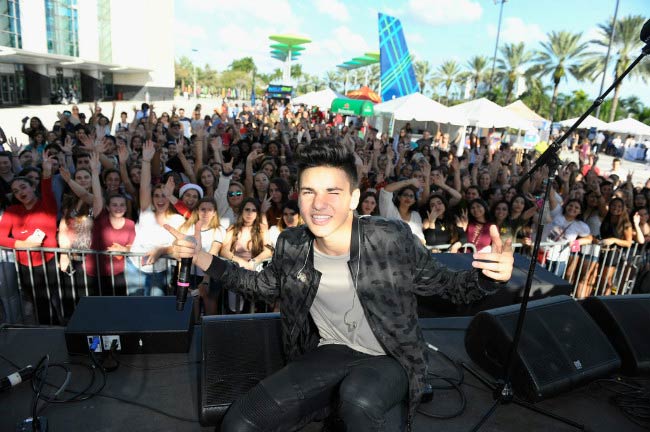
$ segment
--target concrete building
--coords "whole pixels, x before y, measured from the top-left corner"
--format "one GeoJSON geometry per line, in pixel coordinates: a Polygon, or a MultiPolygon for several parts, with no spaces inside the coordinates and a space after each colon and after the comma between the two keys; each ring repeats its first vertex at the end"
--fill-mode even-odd
{"type": "Polygon", "coordinates": [[[174,84],[174,63],[173,0],[0,0],[0,106],[28,104],[49,104],[57,94],[74,95],[81,101],[120,99],[172,99],[174,84]]]}

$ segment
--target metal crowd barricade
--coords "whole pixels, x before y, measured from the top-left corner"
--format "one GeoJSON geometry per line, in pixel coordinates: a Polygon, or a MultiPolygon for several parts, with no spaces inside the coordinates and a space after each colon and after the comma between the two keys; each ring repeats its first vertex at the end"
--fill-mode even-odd
{"type": "MultiPolygon", "coordinates": [[[[0,284],[7,279],[16,281],[12,286],[0,287],[0,302],[5,305],[4,297],[19,297],[17,304],[20,312],[13,312],[10,317],[4,318],[0,311],[0,322],[18,322],[22,321],[31,324],[40,323],[53,325],[55,316],[61,325],[71,316],[80,297],[94,295],[126,295],[127,291],[120,293],[116,292],[116,277],[124,277],[123,285],[126,289],[126,261],[131,257],[144,257],[146,253],[98,251],[75,249],[51,248],[18,248],[14,249],[0,248],[0,263],[3,272],[0,284]],[[121,257],[124,261],[124,272],[115,273],[113,259],[108,259],[111,274],[104,274],[100,271],[101,265],[100,256],[113,257],[121,257]],[[89,255],[94,261],[96,274],[92,277],[87,273],[86,259],[89,255]],[[45,262],[45,254],[54,253],[55,272],[48,271],[49,262],[45,262]],[[63,254],[70,256],[70,263],[67,271],[61,270],[60,261],[63,254]],[[27,252],[27,266],[20,265],[17,258],[17,252],[27,252]],[[42,265],[33,266],[32,255],[35,252],[40,254],[42,265]],[[42,273],[45,286],[36,286],[36,273],[42,273]],[[46,301],[48,310],[39,310],[39,303],[41,298],[43,305],[46,301]],[[46,311],[49,315],[49,320],[43,320],[46,311]],[[26,294],[32,301],[25,301],[26,294]],[[34,310],[25,310],[26,306],[34,310]]],[[[165,257],[161,257],[165,262],[163,278],[169,295],[171,289],[171,267],[175,264],[175,260],[165,257]]],[[[144,282],[144,275],[139,271],[135,284],[141,286],[144,282]]]]}
{"type": "MultiPolygon", "coordinates": [[[[11,322],[39,323],[42,315],[47,312],[51,325],[54,317],[63,322],[71,316],[80,296],[99,295],[123,295],[127,292],[116,292],[116,278],[121,276],[126,279],[126,260],[132,257],[144,257],[145,253],[94,251],[88,250],[55,248],[19,249],[0,248],[0,323],[11,322]],[[116,274],[112,259],[108,260],[110,264],[110,274],[99,277],[100,256],[114,257],[119,256],[125,260],[125,268],[123,273],[116,274]],[[17,257],[17,251],[39,252],[43,265],[33,267],[31,252],[26,254],[28,266],[20,266],[17,257]],[[94,258],[97,275],[93,276],[88,275],[85,263],[88,254],[94,258]],[[44,258],[46,253],[53,253],[56,266],[55,273],[49,272],[44,258]],[[68,254],[71,258],[69,272],[60,271],[61,254],[68,254]],[[35,267],[41,272],[45,287],[35,286],[35,267]],[[48,310],[38,311],[46,302],[48,310]],[[24,300],[31,296],[33,305],[24,300]],[[43,300],[40,307],[36,298],[43,300]],[[34,310],[26,310],[27,305],[34,310]]],[[[573,283],[575,296],[581,283],[588,285],[587,277],[593,277],[590,273],[598,266],[589,295],[624,295],[633,293],[634,283],[643,263],[647,263],[645,246],[634,243],[630,248],[623,248],[616,246],[586,245],[576,252],[571,252],[562,272],[557,272],[563,261],[547,261],[542,264],[549,270],[573,283]]],[[[161,257],[165,262],[164,279],[167,295],[173,294],[172,277],[175,260],[167,257],[161,257]]],[[[543,251],[554,247],[565,248],[570,247],[568,242],[541,242],[543,251]]],[[[449,253],[450,244],[426,247],[438,253],[449,253]]],[[[221,289],[221,312],[226,314],[225,308],[227,289],[221,289]]],[[[467,243],[461,246],[460,251],[477,252],[473,244],[467,243]]],[[[512,248],[518,253],[526,252],[524,245],[515,243],[512,248]]],[[[139,271],[136,285],[142,286],[144,275],[139,271]]],[[[255,298],[247,312],[255,312],[255,298]]]]}
{"type": "MultiPolygon", "coordinates": [[[[579,284],[585,283],[585,278],[592,275],[585,274],[585,270],[589,271],[598,266],[594,287],[590,295],[624,295],[632,293],[636,277],[640,270],[642,260],[646,251],[643,245],[634,242],[628,249],[617,246],[605,246],[597,244],[581,246],[580,251],[570,251],[567,260],[560,260],[550,261],[545,258],[548,250],[556,247],[558,257],[565,248],[570,248],[570,241],[560,242],[540,242],[540,256],[534,258],[549,271],[571,282],[574,288],[573,295],[577,295],[579,284]],[[609,279],[609,287],[606,285],[609,279]]],[[[523,243],[513,243],[512,247],[515,253],[530,255],[523,243]]],[[[449,250],[450,244],[426,246],[430,250],[440,252],[449,250]]],[[[470,243],[462,245],[461,250],[467,247],[475,249],[470,243]]]]}

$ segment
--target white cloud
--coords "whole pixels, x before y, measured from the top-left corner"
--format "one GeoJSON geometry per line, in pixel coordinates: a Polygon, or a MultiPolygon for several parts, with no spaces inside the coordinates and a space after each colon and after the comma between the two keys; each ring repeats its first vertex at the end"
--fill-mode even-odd
{"type": "Polygon", "coordinates": [[[197,25],[194,25],[175,19],[173,32],[178,35],[182,35],[182,37],[176,39],[177,43],[179,39],[184,39],[188,38],[194,40],[203,40],[207,38],[206,30],[202,27],[197,25]]]}
{"type": "MultiPolygon", "coordinates": [[[[537,43],[546,39],[546,35],[542,30],[540,26],[536,24],[526,24],[521,18],[515,17],[509,17],[504,19],[502,26],[500,38],[500,42],[509,43],[513,43],[524,42],[528,48],[537,48],[537,43]]],[[[488,37],[495,38],[497,34],[497,25],[490,24],[487,28],[488,37]]]]}
{"type": "Polygon", "coordinates": [[[408,6],[410,19],[412,18],[430,25],[445,25],[449,24],[474,22],[480,19],[482,15],[483,9],[478,1],[468,0],[410,0],[408,6]]]}
{"type": "Polygon", "coordinates": [[[314,53],[330,60],[338,63],[350,60],[353,57],[362,56],[367,52],[373,50],[377,50],[377,47],[371,47],[360,34],[352,32],[348,27],[340,26],[332,31],[329,39],[314,43],[314,53]]]}
{"type": "Polygon", "coordinates": [[[328,15],[334,19],[343,22],[349,21],[350,17],[347,7],[345,4],[337,0],[324,1],[320,0],[314,0],[314,5],[319,12],[328,15]]]}
{"type": "Polygon", "coordinates": [[[425,40],[421,33],[415,32],[408,32],[410,33],[405,33],[405,37],[407,44],[409,47],[413,44],[420,44],[424,42],[425,42],[425,40]]]}
{"type": "Polygon", "coordinates": [[[260,21],[271,23],[281,23],[285,33],[289,30],[296,30],[300,20],[294,13],[292,8],[288,0],[279,0],[256,2],[249,4],[244,4],[230,0],[184,0],[183,7],[199,14],[205,14],[209,13],[214,14],[214,18],[215,26],[219,26],[220,23],[229,22],[250,23],[255,25],[259,25],[260,21]]]}

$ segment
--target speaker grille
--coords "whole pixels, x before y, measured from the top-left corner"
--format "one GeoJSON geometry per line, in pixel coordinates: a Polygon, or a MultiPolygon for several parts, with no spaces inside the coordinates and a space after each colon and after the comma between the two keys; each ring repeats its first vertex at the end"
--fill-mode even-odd
{"type": "MultiPolygon", "coordinates": [[[[534,378],[538,386],[543,387],[566,379],[567,374],[576,374],[583,373],[610,361],[613,350],[593,350],[592,345],[594,340],[604,339],[601,332],[573,301],[567,301],[528,310],[520,343],[519,351],[522,362],[527,369],[535,371],[534,378]]],[[[514,335],[518,313],[513,313],[500,317],[502,324],[507,330],[510,342],[514,335]]]]}
{"type": "Polygon", "coordinates": [[[628,298],[618,298],[614,301],[608,302],[608,305],[619,324],[621,328],[625,329],[625,335],[633,352],[635,353],[637,358],[650,362],[650,337],[648,334],[650,323],[650,296],[646,296],[645,300],[632,297],[628,298]]]}
{"type": "Polygon", "coordinates": [[[256,314],[246,315],[219,316],[204,318],[202,324],[202,344],[201,409],[200,415],[202,424],[216,424],[232,402],[247,392],[263,379],[284,366],[281,344],[281,335],[279,314],[256,314]]]}
{"type": "MultiPolygon", "coordinates": [[[[602,332],[574,300],[565,295],[529,303],[521,339],[515,359],[515,367],[512,382],[518,394],[532,400],[540,400],[596,377],[603,376],[619,367],[621,362],[615,351],[602,332]]],[[[505,364],[515,331],[519,310],[519,304],[483,312],[477,315],[469,326],[466,338],[466,349],[474,361],[499,378],[503,377],[505,364]]]]}
{"type": "Polygon", "coordinates": [[[650,338],[647,333],[650,326],[650,295],[642,295],[610,296],[591,297],[584,300],[582,306],[590,314],[607,336],[621,356],[623,364],[623,372],[630,375],[635,375],[650,372],[650,338]]]}

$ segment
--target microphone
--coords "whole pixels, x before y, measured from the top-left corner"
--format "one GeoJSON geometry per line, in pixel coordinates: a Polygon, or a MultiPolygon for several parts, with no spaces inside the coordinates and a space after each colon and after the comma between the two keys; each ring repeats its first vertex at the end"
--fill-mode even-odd
{"type": "Polygon", "coordinates": [[[0,392],[3,392],[12,388],[20,384],[21,382],[26,381],[32,378],[34,371],[33,366],[29,365],[11,374],[0,379],[0,392]]]}
{"type": "MultiPolygon", "coordinates": [[[[192,264],[192,258],[181,258],[178,268],[177,280],[176,303],[176,310],[181,311],[184,309],[190,284],[190,275],[192,264]]],[[[194,243],[196,246],[196,239],[192,236],[187,236],[183,240],[194,243]]]]}
{"type": "Polygon", "coordinates": [[[650,43],[650,20],[648,20],[643,26],[640,34],[640,38],[642,42],[646,43],[650,43]]]}

